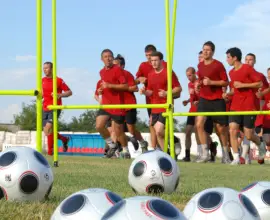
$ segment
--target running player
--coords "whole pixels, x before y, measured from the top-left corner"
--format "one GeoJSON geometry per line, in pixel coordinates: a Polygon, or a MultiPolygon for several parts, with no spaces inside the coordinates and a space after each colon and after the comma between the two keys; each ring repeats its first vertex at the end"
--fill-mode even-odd
{"type": "MultiPolygon", "coordinates": [[[[124,91],[128,91],[128,85],[126,81],[125,75],[122,69],[118,66],[113,64],[113,55],[112,50],[106,49],[101,52],[101,58],[104,64],[104,68],[100,72],[100,76],[102,81],[101,85],[102,95],[102,105],[124,104],[124,91]]],[[[111,157],[115,155],[117,148],[116,144],[114,143],[106,126],[107,121],[111,118],[114,123],[112,123],[112,127],[120,143],[123,148],[121,155],[125,158],[130,158],[130,156],[127,145],[127,140],[124,131],[123,127],[125,116],[125,109],[99,109],[96,120],[96,128],[110,148],[107,154],[108,157],[111,157]]]]}
{"type": "MultiPolygon", "coordinates": [[[[148,80],[148,84],[146,89],[144,88],[140,89],[140,93],[152,98],[151,103],[154,104],[162,104],[166,103],[167,99],[167,68],[163,64],[163,54],[159,52],[153,52],[151,55],[151,63],[154,69],[154,70],[149,73],[148,80]]],[[[165,122],[165,118],[161,115],[167,110],[162,108],[160,109],[152,109],[151,114],[151,119],[150,117],[151,124],[154,128],[157,136],[160,147],[164,149],[165,122]]],[[[175,73],[173,71],[172,78],[172,93],[174,99],[179,98],[181,93],[182,89],[175,73]]]]}
{"type": "MultiPolygon", "coordinates": [[[[48,145],[48,155],[53,155],[53,145],[54,141],[53,130],[53,111],[49,110],[48,107],[49,105],[53,105],[53,78],[52,74],[53,68],[53,64],[50,62],[45,62],[43,66],[43,70],[45,75],[46,76],[42,78],[42,86],[43,108],[43,129],[44,133],[47,137],[48,145]]],[[[62,98],[70,97],[72,95],[72,91],[70,89],[66,84],[63,79],[57,77],[57,105],[62,105],[62,98]]],[[[65,137],[58,133],[58,139],[60,139],[63,143],[63,150],[65,153],[68,149],[68,145],[69,137],[65,137]]],[[[57,110],[58,119],[61,113],[61,110],[57,110]]]]}
{"type": "MultiPolygon", "coordinates": [[[[136,129],[137,115],[137,110],[135,109],[126,109],[125,121],[127,125],[127,129],[130,134],[133,135],[129,138],[134,142],[137,142],[137,140],[139,141],[142,149],[142,153],[147,151],[148,143],[143,138],[140,132],[136,129]]],[[[125,75],[129,88],[124,94],[124,98],[125,104],[135,104],[137,103],[136,98],[134,94],[134,92],[138,92],[138,87],[135,82],[133,75],[129,72],[125,70],[124,71],[125,65],[125,58],[118,54],[116,58],[114,59],[114,63],[122,68],[125,74],[125,75]]]]}
{"type": "MultiPolygon", "coordinates": [[[[228,80],[227,76],[226,71],[222,63],[215,59],[213,57],[215,50],[215,46],[210,40],[203,45],[203,51],[204,61],[199,63],[198,68],[198,73],[200,84],[196,87],[200,87],[200,97],[197,112],[222,112],[226,111],[226,105],[224,100],[222,97],[222,87],[228,87],[228,80]]],[[[224,155],[223,154],[224,161],[229,161],[228,148],[228,116],[215,116],[211,118],[215,124],[216,130],[220,137],[224,155]]],[[[209,156],[207,141],[207,136],[204,127],[206,120],[206,116],[197,116],[196,122],[196,126],[198,130],[198,134],[201,144],[203,152],[202,158],[196,162],[208,162],[209,156]]]]}
{"type": "MultiPolygon", "coordinates": [[[[252,111],[256,110],[256,98],[254,90],[262,87],[262,82],[260,76],[256,72],[253,67],[249,65],[241,63],[242,55],[242,51],[238,48],[231,48],[226,52],[227,56],[227,61],[229,65],[234,67],[229,74],[230,74],[233,96],[231,106],[231,111],[252,111]]],[[[253,115],[241,115],[237,116],[230,116],[229,120],[230,122],[230,135],[231,143],[233,150],[233,154],[234,160],[230,165],[236,165],[240,163],[240,159],[238,149],[238,131],[240,127],[243,127],[244,133],[248,140],[250,140],[256,144],[260,152],[260,158],[264,156],[265,150],[265,145],[263,140],[259,137],[254,134],[254,125],[256,117],[253,115]]]]}

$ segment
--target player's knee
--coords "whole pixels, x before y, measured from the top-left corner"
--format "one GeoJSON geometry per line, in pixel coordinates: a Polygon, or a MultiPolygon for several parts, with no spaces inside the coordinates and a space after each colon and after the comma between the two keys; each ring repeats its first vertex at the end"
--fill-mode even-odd
{"type": "Polygon", "coordinates": [[[196,130],[201,132],[204,131],[204,125],[203,121],[197,121],[195,125],[195,128],[196,130]]]}
{"type": "Polygon", "coordinates": [[[233,138],[233,136],[237,136],[238,132],[238,129],[234,128],[230,128],[229,131],[230,134],[233,138]]]}
{"type": "Polygon", "coordinates": [[[253,140],[252,139],[253,134],[249,132],[248,131],[245,135],[247,140],[249,141],[253,140]]]}
{"type": "Polygon", "coordinates": [[[105,126],[104,126],[100,123],[96,123],[96,130],[99,132],[103,130],[105,126]]]}

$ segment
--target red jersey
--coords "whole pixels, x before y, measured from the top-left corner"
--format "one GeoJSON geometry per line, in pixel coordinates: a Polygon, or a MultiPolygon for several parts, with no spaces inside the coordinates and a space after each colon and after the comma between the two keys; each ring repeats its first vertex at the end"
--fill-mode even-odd
{"type": "MultiPolygon", "coordinates": [[[[216,81],[222,80],[224,81],[228,81],[228,79],[225,68],[221,62],[216,60],[212,60],[214,61],[206,66],[204,62],[200,62],[198,65],[198,70],[197,74],[201,83],[206,76],[207,77],[211,80],[216,81]]],[[[218,86],[205,86],[202,82],[200,91],[200,97],[205,99],[210,100],[222,99],[222,87],[218,86]]]]}
{"type": "MultiPolygon", "coordinates": [[[[43,110],[46,111],[50,111],[48,108],[49,105],[53,105],[53,78],[49,77],[43,77],[42,80],[42,86],[43,104],[43,110]]],[[[71,90],[69,88],[66,84],[61,78],[57,77],[57,94],[59,94],[63,92],[71,90]]],[[[57,105],[62,105],[62,100],[60,97],[57,101],[57,105]]]]}
{"type": "MultiPolygon", "coordinates": [[[[160,73],[156,73],[156,71],[154,70],[149,73],[148,85],[147,90],[149,90],[153,91],[152,98],[152,104],[163,104],[167,102],[167,97],[163,98],[159,97],[158,92],[159,94],[159,90],[162,90],[167,91],[167,70],[165,67],[160,73]]],[[[181,85],[180,84],[177,77],[175,73],[173,71],[172,78],[172,88],[178,87],[181,85]]],[[[153,108],[152,111],[152,113],[156,114],[161,113],[166,111],[167,110],[162,108],[160,109],[153,108]]]]}
{"type": "MultiPolygon", "coordinates": [[[[259,115],[256,117],[261,116],[259,117],[263,119],[261,120],[262,122],[263,123],[259,124],[263,126],[263,128],[270,128],[270,115],[259,115]]],[[[270,109],[270,107],[267,106],[270,105],[270,93],[268,93],[264,95],[265,102],[263,107],[262,110],[265,111],[269,111],[270,109]]],[[[270,84],[269,85],[270,87],[270,84]]]]}
{"type": "Polygon", "coordinates": [[[252,111],[256,110],[256,97],[253,89],[251,88],[242,88],[240,89],[234,88],[234,82],[238,81],[242,83],[251,83],[258,82],[261,80],[259,75],[256,72],[253,67],[250,66],[246,64],[242,64],[241,68],[237,70],[232,69],[229,74],[231,79],[231,84],[234,89],[234,94],[232,99],[231,108],[232,111],[252,111]]]}
{"type": "MultiPolygon", "coordinates": [[[[265,76],[263,76],[265,75],[259,72],[256,72],[260,78],[261,82],[262,80],[263,85],[261,89],[262,91],[268,88],[269,86],[268,82],[265,76]]],[[[257,95],[256,98],[255,102],[256,108],[256,110],[260,110],[260,100],[262,99],[257,98],[257,95]]],[[[255,96],[258,91],[258,89],[254,89],[254,90],[255,96]]]]}
{"type": "MultiPolygon", "coordinates": [[[[101,80],[108,83],[113,84],[125,84],[126,80],[125,75],[123,69],[118,66],[119,65],[113,65],[113,66],[109,68],[105,68],[105,66],[100,72],[101,80]]],[[[102,90],[102,104],[104,105],[123,104],[124,104],[124,92],[107,88],[102,90]]],[[[103,109],[106,111],[111,114],[116,115],[125,115],[125,110],[123,109],[103,109]]]]}
{"type": "Polygon", "coordinates": [[[189,82],[188,87],[190,98],[190,102],[191,108],[190,106],[189,112],[197,112],[197,106],[193,104],[194,101],[198,101],[198,96],[195,91],[195,82],[189,82]]]}
{"type": "MultiPolygon", "coordinates": [[[[126,91],[128,92],[124,92],[124,103],[127,104],[136,104],[137,102],[136,103],[136,98],[134,94],[134,92],[130,92],[126,91]]],[[[136,85],[135,82],[134,76],[129,72],[125,70],[124,69],[125,77],[126,79],[129,87],[136,85]]],[[[130,110],[131,109],[126,109],[126,111],[130,110]]]]}
{"type": "Polygon", "coordinates": [[[95,93],[95,95],[99,96],[98,91],[98,90],[101,86],[102,80],[99,80],[97,83],[95,93]]]}
{"type": "MultiPolygon", "coordinates": [[[[148,82],[149,78],[148,80],[149,77],[148,76],[151,71],[153,71],[153,68],[151,63],[147,61],[146,62],[142,62],[139,67],[138,72],[136,74],[136,79],[140,77],[144,77],[147,78],[147,80],[145,84],[146,89],[147,87],[148,82]]],[[[151,97],[146,97],[146,104],[151,104],[151,97]]],[[[164,61],[162,62],[164,67],[166,68],[167,67],[167,63],[164,61]]]]}

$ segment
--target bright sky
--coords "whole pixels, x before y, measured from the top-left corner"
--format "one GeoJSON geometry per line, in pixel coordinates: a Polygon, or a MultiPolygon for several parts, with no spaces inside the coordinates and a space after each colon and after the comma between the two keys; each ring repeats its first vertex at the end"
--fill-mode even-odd
{"type": "MultiPolygon", "coordinates": [[[[93,95],[96,84],[99,78],[99,70],[104,66],[100,60],[100,52],[105,48],[111,48],[115,54],[119,53],[125,57],[127,62],[126,69],[135,74],[140,63],[145,60],[144,53],[144,47],[148,44],[153,44],[166,55],[165,44],[165,12],[163,0],[139,0],[135,1],[119,0],[114,1],[106,0],[57,0],[57,29],[58,75],[64,79],[74,92],[74,96],[64,100],[64,104],[96,104],[93,95]]],[[[185,69],[189,66],[197,67],[197,55],[205,41],[212,40],[216,45],[216,53],[215,57],[224,63],[225,67],[229,70],[225,56],[227,48],[236,46],[240,48],[244,55],[249,52],[254,52],[257,56],[256,70],[265,73],[270,64],[270,0],[228,0],[224,1],[208,0],[201,1],[195,0],[181,0],[178,5],[175,44],[174,64],[173,68],[178,76],[184,90],[181,96],[176,102],[176,111],[188,111],[188,107],[182,107],[182,101],[188,98],[187,87],[188,82],[185,76],[185,69]]],[[[36,47],[35,1],[10,0],[1,2],[0,13],[0,73],[2,77],[0,84],[0,89],[35,89],[36,47]]],[[[24,97],[1,97],[0,110],[0,122],[11,122],[14,114],[20,111],[22,102],[28,103],[34,98],[24,97]]],[[[51,1],[45,0],[43,4],[43,61],[51,60],[51,1]]],[[[67,122],[73,116],[77,116],[82,112],[77,110],[66,110],[63,117],[67,122]]],[[[144,97],[137,94],[138,103],[144,103],[144,97]]],[[[146,110],[141,110],[140,116],[146,119],[146,110]]],[[[177,119],[184,121],[183,117],[177,119]]]]}

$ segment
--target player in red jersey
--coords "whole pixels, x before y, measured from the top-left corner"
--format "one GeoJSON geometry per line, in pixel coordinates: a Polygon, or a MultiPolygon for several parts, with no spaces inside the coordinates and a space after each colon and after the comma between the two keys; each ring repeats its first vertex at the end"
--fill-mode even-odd
{"type": "MultiPolygon", "coordinates": [[[[226,105],[224,100],[222,97],[222,87],[226,87],[228,84],[228,79],[225,68],[222,63],[213,58],[215,50],[215,46],[210,40],[203,45],[203,51],[204,61],[198,64],[198,75],[200,83],[195,90],[200,90],[199,97],[200,95],[197,111],[200,112],[222,112],[226,111],[226,105]]],[[[228,152],[228,116],[215,116],[211,117],[215,125],[217,133],[220,135],[221,143],[224,150],[224,154],[223,157],[226,162],[230,163],[228,152]]],[[[209,156],[207,141],[207,135],[204,128],[207,117],[203,116],[197,116],[196,122],[196,126],[198,130],[198,135],[202,146],[203,154],[201,158],[196,162],[208,162],[209,156]]]]}
{"type": "MultiPolygon", "coordinates": [[[[188,100],[184,100],[183,103],[184,107],[185,106],[189,103],[190,103],[190,107],[189,112],[196,112],[197,110],[198,101],[198,97],[195,91],[195,84],[197,80],[196,75],[196,71],[193,67],[189,67],[186,71],[186,75],[189,81],[188,86],[189,93],[190,97],[188,100]]],[[[197,130],[193,128],[195,128],[195,116],[188,116],[187,118],[186,127],[186,131],[185,148],[186,146],[185,152],[185,156],[183,159],[184,162],[191,162],[190,157],[191,139],[192,131],[194,131],[197,142],[197,144],[199,143],[197,134],[197,130]]]]}
{"type": "MultiPolygon", "coordinates": [[[[104,64],[104,68],[100,72],[100,76],[102,81],[101,85],[102,95],[102,105],[107,105],[124,104],[124,91],[128,91],[128,85],[126,81],[125,75],[122,69],[118,66],[113,64],[113,54],[111,50],[106,49],[101,52],[101,58],[104,64]]],[[[110,134],[106,126],[107,121],[111,118],[113,122],[112,127],[120,143],[123,148],[122,155],[125,158],[130,158],[130,156],[127,145],[127,140],[125,135],[123,126],[125,117],[125,109],[99,109],[96,120],[96,128],[110,148],[107,154],[108,157],[113,157],[117,151],[117,147],[111,138],[110,134]]]]}
{"type": "MultiPolygon", "coordinates": [[[[144,140],[140,132],[136,129],[137,115],[137,110],[135,109],[126,109],[125,121],[126,123],[128,132],[133,136],[130,137],[130,141],[132,142],[134,146],[138,146],[137,140],[138,142],[139,140],[142,150],[142,152],[147,152],[148,142],[144,140]],[[133,143],[137,143],[137,145],[135,144],[133,143]]],[[[114,64],[119,65],[123,70],[125,74],[129,88],[128,91],[124,92],[124,98],[125,104],[137,104],[136,98],[134,93],[138,91],[138,87],[135,82],[134,76],[128,71],[125,70],[125,59],[121,55],[117,55],[117,56],[114,60],[114,64]]],[[[139,148],[137,147],[138,148],[134,150],[136,150],[139,148]]]]}
{"type": "MultiPolygon", "coordinates": [[[[231,48],[226,52],[227,56],[227,61],[229,65],[234,67],[229,74],[231,79],[232,89],[233,96],[231,106],[231,111],[252,111],[256,110],[256,96],[254,92],[254,89],[262,87],[262,82],[260,76],[256,72],[253,67],[249,65],[241,63],[242,55],[242,51],[238,48],[231,48]]],[[[238,131],[240,127],[243,127],[245,136],[247,137],[247,139],[255,143],[260,151],[260,158],[263,152],[264,157],[265,148],[265,144],[263,140],[259,137],[254,134],[254,125],[256,117],[253,115],[239,115],[235,116],[229,116],[230,128],[230,135],[231,143],[233,150],[233,154],[234,160],[230,165],[236,165],[240,163],[240,158],[238,150],[238,131]]]]}
{"type": "MultiPolygon", "coordinates": [[[[48,145],[48,155],[53,155],[53,145],[54,141],[53,134],[53,111],[49,110],[48,107],[49,105],[53,105],[53,75],[52,77],[53,64],[50,62],[45,62],[43,66],[43,70],[45,75],[46,76],[42,78],[42,86],[43,108],[43,117],[42,115],[43,123],[43,129],[44,133],[47,137],[48,145]]],[[[68,97],[72,95],[72,91],[70,89],[66,84],[61,78],[57,77],[57,95],[58,99],[57,101],[57,105],[62,105],[62,98],[68,97]]],[[[58,139],[60,139],[63,143],[63,151],[66,152],[68,148],[68,144],[69,138],[63,136],[58,133],[58,139]]],[[[61,112],[62,111],[58,110],[58,117],[60,116],[61,112]]]]}
{"type": "MultiPolygon", "coordinates": [[[[152,98],[152,104],[163,104],[167,102],[167,68],[163,64],[163,54],[160,52],[155,52],[151,54],[151,63],[154,69],[154,70],[149,73],[147,89],[143,88],[140,91],[140,93],[152,98]]],[[[157,136],[160,147],[164,149],[165,122],[165,117],[162,116],[162,113],[166,112],[166,109],[160,108],[162,109],[152,109],[151,112],[151,119],[150,117],[151,124],[154,128],[157,136]]],[[[172,93],[174,99],[179,98],[181,93],[182,89],[177,77],[173,71],[172,78],[172,93]]]]}

